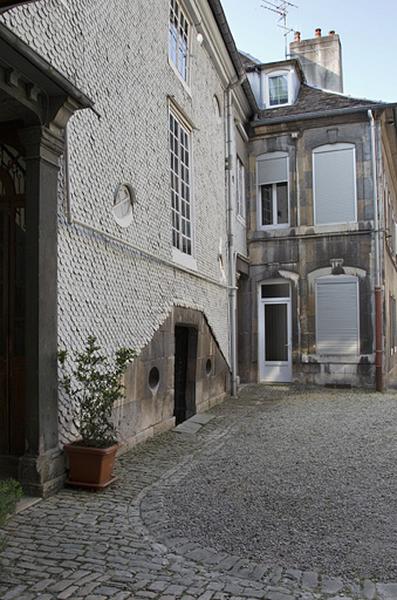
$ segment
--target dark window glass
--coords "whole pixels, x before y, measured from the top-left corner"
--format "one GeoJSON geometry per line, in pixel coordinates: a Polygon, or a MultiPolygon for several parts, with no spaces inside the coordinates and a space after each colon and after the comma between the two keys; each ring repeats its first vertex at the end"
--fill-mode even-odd
{"type": "Polygon", "coordinates": [[[263,185],[261,189],[262,199],[262,225],[272,225],[274,221],[273,220],[273,184],[263,185]]]}
{"type": "Polygon", "coordinates": [[[261,294],[262,298],[286,298],[290,296],[289,287],[289,283],[278,283],[274,284],[262,285],[261,294]]]}
{"type": "Polygon", "coordinates": [[[270,362],[275,361],[279,362],[288,361],[288,341],[287,304],[265,304],[265,360],[270,362]]]}

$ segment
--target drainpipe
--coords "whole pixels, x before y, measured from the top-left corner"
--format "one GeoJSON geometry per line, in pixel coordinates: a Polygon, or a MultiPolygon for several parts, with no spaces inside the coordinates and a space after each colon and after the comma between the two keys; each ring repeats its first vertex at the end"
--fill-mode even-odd
{"type": "Polygon", "coordinates": [[[375,260],[375,383],[376,391],[382,392],[384,388],[383,373],[383,309],[382,288],[381,265],[381,244],[379,224],[378,185],[378,174],[376,150],[376,124],[372,109],[367,111],[370,124],[372,172],[373,180],[373,200],[374,222],[374,238],[375,260]]]}
{"type": "Polygon", "coordinates": [[[227,207],[227,231],[228,261],[228,295],[229,305],[230,343],[231,381],[231,394],[234,398],[237,394],[238,371],[237,358],[237,317],[236,313],[237,307],[236,257],[234,242],[235,235],[234,230],[234,203],[232,195],[232,175],[234,160],[232,149],[233,116],[232,103],[232,90],[246,79],[245,73],[242,77],[230,82],[225,92],[226,116],[226,155],[227,207]]]}

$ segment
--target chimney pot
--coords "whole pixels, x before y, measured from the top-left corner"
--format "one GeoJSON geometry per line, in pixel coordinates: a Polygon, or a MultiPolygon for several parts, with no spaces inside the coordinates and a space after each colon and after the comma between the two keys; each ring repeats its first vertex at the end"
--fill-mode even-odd
{"type": "Polygon", "coordinates": [[[335,33],[335,30],[331,30],[330,32],[329,30],[329,35],[331,36],[335,35],[336,31],[335,33]]]}
{"type": "Polygon", "coordinates": [[[322,32],[321,28],[316,28],[315,31],[315,36],[317,37],[321,37],[322,32]]]}
{"type": "Polygon", "coordinates": [[[301,40],[301,32],[297,31],[295,32],[294,41],[296,42],[300,42],[301,40]]]}

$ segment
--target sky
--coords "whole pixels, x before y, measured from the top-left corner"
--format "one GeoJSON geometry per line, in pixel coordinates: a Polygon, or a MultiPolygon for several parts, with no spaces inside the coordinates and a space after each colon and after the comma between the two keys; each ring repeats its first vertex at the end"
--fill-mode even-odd
{"type": "MultiPolygon", "coordinates": [[[[296,31],[300,31],[303,39],[314,38],[314,30],[319,26],[325,36],[332,29],[341,36],[344,79],[344,93],[354,96],[391,102],[397,101],[397,0],[290,0],[299,7],[290,9],[288,25],[296,31]]],[[[254,56],[264,62],[270,62],[284,59],[285,54],[283,31],[277,27],[277,15],[262,8],[262,0],[221,0],[238,48],[254,56]]],[[[294,39],[291,33],[289,41],[294,39]]]]}

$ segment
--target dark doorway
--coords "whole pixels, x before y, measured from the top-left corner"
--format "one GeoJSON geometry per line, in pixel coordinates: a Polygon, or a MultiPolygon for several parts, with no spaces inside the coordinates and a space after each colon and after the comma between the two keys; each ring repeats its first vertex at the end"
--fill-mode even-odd
{"type": "Polygon", "coordinates": [[[15,149],[6,145],[0,145],[0,243],[1,247],[0,262],[0,454],[18,456],[23,455],[25,432],[24,418],[25,372],[25,350],[24,346],[25,328],[25,230],[25,198],[24,193],[25,169],[24,162],[15,149]]]}
{"type": "Polygon", "coordinates": [[[197,341],[198,333],[196,329],[188,326],[175,326],[175,362],[174,385],[174,398],[175,404],[174,415],[178,424],[192,417],[196,412],[195,392],[196,390],[196,370],[197,348],[197,341]]]}

